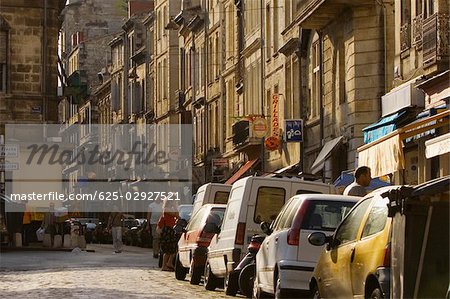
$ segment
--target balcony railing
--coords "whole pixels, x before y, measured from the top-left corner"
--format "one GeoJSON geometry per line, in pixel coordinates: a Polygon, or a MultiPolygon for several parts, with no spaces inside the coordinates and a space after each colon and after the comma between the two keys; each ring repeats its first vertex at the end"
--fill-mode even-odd
{"type": "Polygon", "coordinates": [[[420,14],[413,19],[412,45],[418,49],[421,49],[422,45],[423,29],[423,16],[424,15],[420,14]]]}
{"type": "Polygon", "coordinates": [[[247,142],[250,136],[250,122],[247,120],[240,120],[232,125],[233,137],[233,146],[238,146],[242,145],[246,142],[247,142]]]}
{"type": "Polygon", "coordinates": [[[449,56],[449,14],[440,14],[436,13],[423,21],[423,64],[425,68],[439,62],[443,62],[448,60],[449,56]]]}
{"type": "Polygon", "coordinates": [[[410,49],[411,43],[410,36],[411,38],[410,29],[410,25],[409,23],[405,23],[405,24],[401,26],[400,31],[400,48],[401,52],[408,51],[406,50],[410,49]]]}

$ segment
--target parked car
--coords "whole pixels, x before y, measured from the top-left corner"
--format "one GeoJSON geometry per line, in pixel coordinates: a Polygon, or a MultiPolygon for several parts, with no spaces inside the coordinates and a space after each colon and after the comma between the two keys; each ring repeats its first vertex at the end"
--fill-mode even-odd
{"type": "Polygon", "coordinates": [[[449,243],[450,186],[450,175],[433,180],[412,188],[402,188],[390,190],[386,195],[389,199],[389,212],[388,217],[392,217],[392,225],[391,258],[392,262],[391,273],[390,293],[392,298],[449,298],[450,290],[449,259],[449,243]]]}
{"type": "Polygon", "coordinates": [[[188,272],[190,273],[190,284],[199,284],[204,271],[208,247],[213,236],[219,232],[219,228],[222,222],[225,211],[226,205],[210,204],[206,204],[194,215],[180,238],[178,245],[178,252],[176,258],[175,271],[175,275],[178,280],[184,280],[188,272]]]}
{"type": "Polygon", "coordinates": [[[254,297],[259,298],[262,293],[274,294],[276,298],[288,298],[309,293],[309,283],[316,263],[320,255],[322,248],[310,245],[307,237],[314,232],[320,232],[329,233],[334,231],[347,214],[360,198],[351,196],[320,194],[305,194],[294,196],[288,201],[272,224],[262,223],[262,228],[267,235],[261,246],[260,250],[256,256],[256,274],[254,282],[254,297]]]}
{"type": "Polygon", "coordinates": [[[314,232],[308,238],[309,243],[316,246],[326,245],[321,254],[312,276],[309,287],[314,298],[389,298],[389,283],[391,260],[391,247],[390,238],[391,220],[388,216],[388,198],[381,196],[387,191],[395,187],[385,187],[376,190],[366,196],[354,207],[340,224],[334,233],[330,236],[323,232],[314,232]]]}
{"type": "Polygon", "coordinates": [[[326,194],[334,192],[334,187],[330,185],[319,182],[304,181],[296,178],[247,177],[239,180],[233,184],[231,192],[228,200],[226,212],[221,229],[221,232],[212,239],[208,254],[207,264],[205,270],[210,269],[207,274],[211,276],[210,279],[219,279],[224,278],[224,288],[227,295],[235,295],[238,290],[238,277],[233,271],[245,253],[244,251],[254,234],[262,233],[260,226],[260,222],[272,222],[277,216],[279,212],[287,200],[296,194],[313,193],[326,194]]]}
{"type": "Polygon", "coordinates": [[[203,205],[208,203],[215,204],[227,204],[229,194],[231,189],[231,185],[227,185],[218,183],[208,183],[199,187],[195,196],[194,206],[192,212],[193,216],[203,205]]]}

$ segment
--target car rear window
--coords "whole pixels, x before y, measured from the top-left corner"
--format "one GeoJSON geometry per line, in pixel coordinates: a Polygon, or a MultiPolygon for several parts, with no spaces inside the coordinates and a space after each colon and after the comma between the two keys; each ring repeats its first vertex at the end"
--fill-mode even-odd
{"type": "Polygon", "coordinates": [[[278,214],[282,208],[285,201],[286,191],[284,188],[270,187],[260,187],[257,194],[255,211],[254,218],[254,222],[260,224],[258,223],[265,222],[270,223],[275,220],[278,214]]]}
{"type": "Polygon", "coordinates": [[[215,193],[214,202],[216,204],[227,204],[229,195],[230,192],[222,191],[218,191],[215,193]]]}
{"type": "Polygon", "coordinates": [[[225,210],[225,208],[213,208],[210,213],[206,221],[206,223],[213,223],[219,227],[221,226],[223,218],[224,218],[225,210]]]}
{"type": "Polygon", "coordinates": [[[276,231],[286,229],[291,227],[293,219],[298,209],[299,203],[300,205],[301,200],[300,198],[294,197],[289,200],[283,208],[279,215],[278,216],[273,226],[273,230],[276,231]]]}
{"type": "Polygon", "coordinates": [[[205,206],[203,206],[196,214],[192,216],[191,220],[190,220],[187,228],[185,229],[188,231],[195,230],[199,229],[203,219],[206,211],[207,211],[207,207],[205,206]]]}
{"type": "Polygon", "coordinates": [[[357,202],[331,201],[325,201],[315,200],[309,202],[308,213],[307,211],[306,216],[302,224],[302,229],[318,230],[327,231],[334,231],[351,209],[357,202]]]}

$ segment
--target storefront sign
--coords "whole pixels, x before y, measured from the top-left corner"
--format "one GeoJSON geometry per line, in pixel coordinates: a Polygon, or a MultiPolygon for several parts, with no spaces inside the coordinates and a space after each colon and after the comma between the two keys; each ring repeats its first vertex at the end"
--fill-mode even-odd
{"type": "Polygon", "coordinates": [[[278,94],[274,94],[272,97],[272,136],[279,137],[280,132],[279,119],[279,96],[278,94]]]}
{"type": "Polygon", "coordinates": [[[255,118],[252,123],[253,135],[254,137],[261,138],[265,137],[268,129],[267,122],[264,118],[260,117],[256,118],[255,118]]]}
{"type": "Polygon", "coordinates": [[[284,130],[285,134],[285,138],[286,142],[302,142],[303,140],[303,120],[299,119],[293,119],[291,120],[285,120],[285,126],[284,130]]]}

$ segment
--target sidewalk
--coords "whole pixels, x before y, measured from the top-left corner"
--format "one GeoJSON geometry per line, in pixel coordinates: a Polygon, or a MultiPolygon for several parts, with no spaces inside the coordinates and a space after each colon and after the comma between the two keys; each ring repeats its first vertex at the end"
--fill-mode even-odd
{"type": "Polygon", "coordinates": [[[114,250],[112,244],[87,244],[87,251],[81,251],[77,250],[72,252],[53,250],[40,250],[36,251],[28,250],[21,250],[5,252],[0,252],[0,271],[28,270],[70,268],[99,267],[138,267],[157,268],[157,260],[152,257],[152,249],[129,246],[124,246],[123,252],[119,254],[113,254],[114,250]]]}

